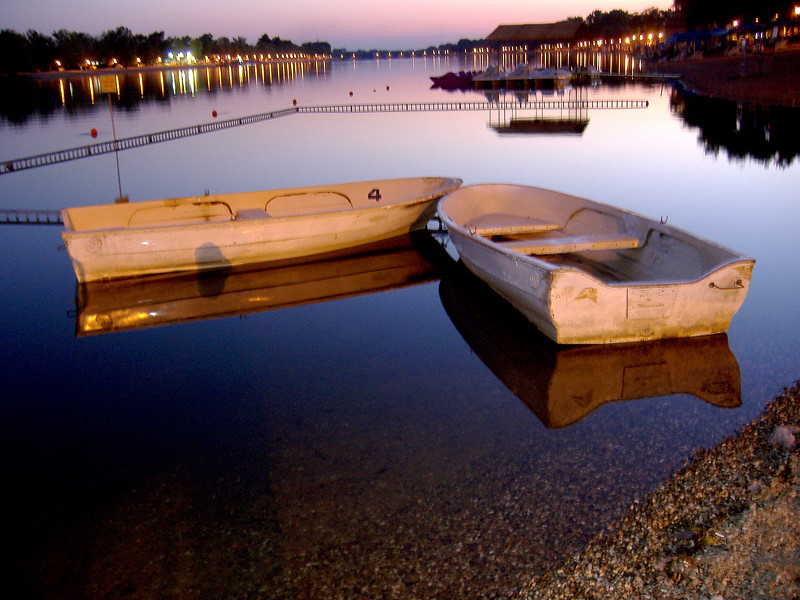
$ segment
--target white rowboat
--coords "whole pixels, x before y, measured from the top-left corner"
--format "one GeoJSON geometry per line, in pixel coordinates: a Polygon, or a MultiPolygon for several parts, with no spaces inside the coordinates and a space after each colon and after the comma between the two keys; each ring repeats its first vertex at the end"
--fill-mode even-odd
{"type": "Polygon", "coordinates": [[[627,342],[723,333],[747,296],[754,260],[663,223],[618,208],[550,190],[516,185],[489,184],[463,187],[441,198],[437,209],[464,264],[514,306],[552,340],[564,344],[627,342]]]}
{"type": "Polygon", "coordinates": [[[287,189],[69,208],[62,211],[65,228],[62,234],[78,280],[85,282],[163,273],[185,272],[263,263],[289,261],[352,251],[362,246],[406,234],[435,208],[435,200],[460,186],[461,179],[426,177],[387,180],[287,189]]]}

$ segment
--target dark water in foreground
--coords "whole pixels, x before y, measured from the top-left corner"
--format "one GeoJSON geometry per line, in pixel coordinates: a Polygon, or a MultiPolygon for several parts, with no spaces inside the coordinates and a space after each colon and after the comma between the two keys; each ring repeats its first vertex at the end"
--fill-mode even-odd
{"type": "MultiPolygon", "coordinates": [[[[299,597],[485,597],[508,594],[621,517],[632,502],[651,491],[699,447],[712,445],[757,415],[767,400],[798,376],[797,159],[781,115],[722,105],[687,104],[668,88],[601,85],[584,92],[594,98],[648,99],[647,110],[593,111],[582,135],[501,135],[487,124],[504,116],[479,112],[297,116],[120,153],[121,186],[132,200],[388,177],[442,175],[462,177],[466,184],[499,181],[555,188],[650,214],[757,258],[751,292],[726,337],[621,347],[569,349],[554,347],[424,238],[343,261],[154,285],[77,287],[57,227],[7,226],[1,227],[0,329],[7,353],[0,415],[7,487],[5,577],[19,597],[299,597]],[[108,313],[124,314],[143,326],[110,331],[108,313]],[[89,334],[87,322],[106,332],[89,334]]],[[[114,116],[119,137],[212,121],[212,109],[225,119],[298,105],[483,99],[475,94],[430,90],[429,76],[453,68],[441,62],[342,63],[275,81],[252,76],[221,87],[167,85],[161,100],[132,103],[114,116]]],[[[113,155],[1,176],[1,207],[53,208],[110,201],[118,191],[113,155]]],[[[1,158],[8,159],[89,143],[92,127],[110,137],[107,100],[70,105],[66,91],[62,108],[0,124],[1,158]]]]}

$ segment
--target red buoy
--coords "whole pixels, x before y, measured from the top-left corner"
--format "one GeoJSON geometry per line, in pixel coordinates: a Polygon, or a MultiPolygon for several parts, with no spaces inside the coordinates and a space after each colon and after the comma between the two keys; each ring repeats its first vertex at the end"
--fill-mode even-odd
{"type": "Polygon", "coordinates": [[[92,128],[90,132],[92,137],[92,138],[96,138],[98,134],[97,130],[94,128],[92,128]]]}
{"type": "Polygon", "coordinates": [[[218,111],[214,110],[212,112],[212,117],[215,118],[217,117],[217,112],[218,111]]]}

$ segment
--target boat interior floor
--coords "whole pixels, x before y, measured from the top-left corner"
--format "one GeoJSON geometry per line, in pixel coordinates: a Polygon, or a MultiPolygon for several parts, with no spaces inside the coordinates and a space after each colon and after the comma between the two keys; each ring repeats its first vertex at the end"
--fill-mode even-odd
{"type": "Polygon", "coordinates": [[[562,267],[579,269],[608,284],[613,284],[622,282],[629,283],[653,284],[668,281],[675,281],[677,274],[673,273],[667,273],[657,269],[647,268],[634,258],[636,250],[628,251],[600,250],[591,252],[569,253],[538,257],[554,265],[562,267]]]}

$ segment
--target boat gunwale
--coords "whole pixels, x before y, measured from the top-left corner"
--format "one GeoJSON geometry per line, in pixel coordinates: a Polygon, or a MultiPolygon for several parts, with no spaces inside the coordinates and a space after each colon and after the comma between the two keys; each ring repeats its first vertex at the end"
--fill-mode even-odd
{"type": "Polygon", "coordinates": [[[755,259],[735,251],[718,243],[627,209],[602,203],[589,199],[541,187],[510,184],[494,184],[488,183],[465,186],[448,193],[439,200],[438,211],[439,217],[449,230],[453,229],[464,238],[511,259],[525,261],[545,271],[552,277],[558,272],[565,271],[577,272],[591,278],[608,287],[640,287],[674,285],[694,285],[713,276],[717,272],[737,264],[755,264],[755,259]],[[609,281],[599,277],[578,266],[557,264],[540,256],[528,254],[504,247],[488,237],[471,232],[469,228],[455,221],[446,211],[445,204],[453,194],[483,187],[498,189],[496,187],[516,188],[560,194],[587,203],[580,209],[588,207],[613,216],[627,215],[641,220],[649,225],[642,244],[636,249],[581,251],[577,254],[585,254],[589,252],[614,252],[621,253],[640,252],[645,249],[650,236],[655,232],[660,232],[698,247],[703,244],[729,255],[727,260],[719,261],[712,267],[695,278],[669,279],[638,281],[627,279],[616,281],[609,281]]]}
{"type": "Polygon", "coordinates": [[[139,233],[169,231],[177,231],[185,229],[195,229],[199,226],[206,230],[224,229],[249,226],[254,227],[261,225],[272,225],[306,221],[311,218],[338,215],[367,214],[371,212],[381,212],[389,210],[396,210],[401,207],[412,207],[429,202],[435,199],[437,194],[425,197],[413,198],[402,202],[357,208],[324,211],[283,216],[274,216],[266,215],[262,218],[234,218],[226,220],[157,225],[108,227],[96,229],[62,230],[62,237],[94,236],[99,233],[110,232],[124,232],[139,233]]]}
{"type": "Polygon", "coordinates": [[[340,214],[344,215],[361,214],[371,211],[390,210],[405,206],[412,207],[422,203],[431,202],[459,188],[463,182],[460,178],[450,177],[426,176],[325,184],[317,186],[236,192],[203,196],[189,196],[173,198],[146,200],[124,204],[129,207],[146,208],[169,207],[172,202],[174,206],[189,205],[197,202],[220,203],[228,205],[232,218],[225,220],[156,225],[100,227],[91,229],[76,229],[70,216],[70,210],[113,209],[117,204],[104,204],[68,207],[61,210],[64,227],[61,233],[64,238],[85,234],[96,235],[103,232],[144,232],[150,230],[161,231],[167,229],[175,232],[181,228],[196,228],[200,226],[211,229],[217,226],[230,227],[234,224],[241,223],[255,224],[264,221],[290,222],[304,220],[318,216],[340,214]],[[265,209],[265,218],[239,218],[235,215],[240,211],[254,208],[232,210],[227,199],[239,196],[251,196],[276,194],[266,200],[265,206],[276,198],[292,194],[325,192],[340,193],[340,189],[355,186],[370,186],[375,184],[412,182],[426,180],[438,180],[438,188],[423,195],[409,195],[403,198],[389,202],[379,202],[374,205],[352,206],[352,199],[350,208],[344,208],[275,216],[269,215],[265,209]]]}

